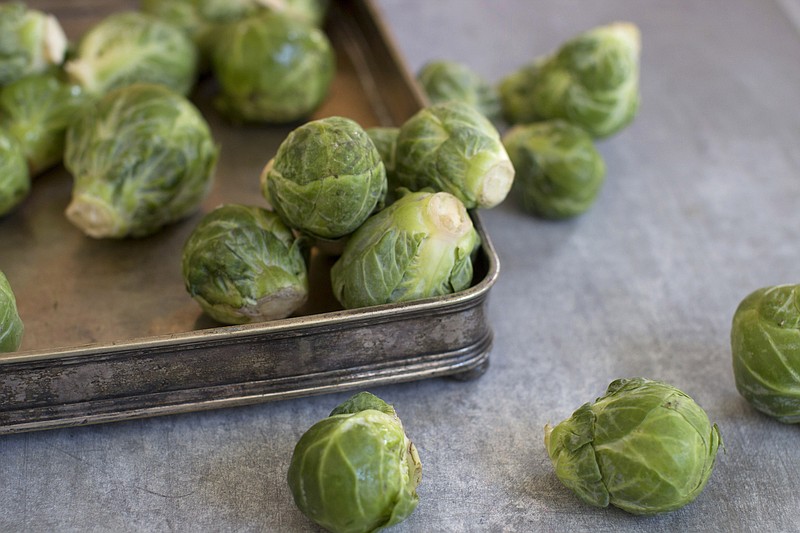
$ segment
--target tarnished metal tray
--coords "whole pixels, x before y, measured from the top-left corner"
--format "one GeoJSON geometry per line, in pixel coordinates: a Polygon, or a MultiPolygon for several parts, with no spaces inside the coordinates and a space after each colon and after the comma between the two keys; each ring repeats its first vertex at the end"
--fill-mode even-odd
{"type": "MultiPolygon", "coordinates": [[[[0,266],[12,284],[26,329],[21,352],[0,355],[0,434],[231,406],[441,376],[468,378],[480,375],[487,366],[492,337],[486,306],[487,295],[498,275],[498,258],[476,212],[471,214],[482,239],[472,287],[457,294],[409,303],[342,311],[332,295],[328,275],[335,257],[314,250],[310,264],[311,300],[295,317],[266,323],[220,327],[204,316],[185,291],[180,271],[180,254],[184,241],[203,213],[224,202],[265,205],[259,191],[259,173],[293,126],[231,126],[213,110],[214,81],[206,78],[192,97],[209,121],[222,150],[214,190],[198,214],[146,239],[92,240],[69,223],[63,214],[70,197],[71,177],[60,167],[35,179],[31,197],[16,212],[0,220],[0,266]]],[[[327,29],[337,51],[338,73],[327,101],[313,118],[338,114],[352,118],[365,126],[398,125],[421,107],[424,101],[397,52],[375,6],[369,0],[339,0],[332,3],[327,29]]],[[[28,4],[55,14],[73,40],[98,17],[114,9],[135,8],[135,2],[45,0],[28,4]]]]}

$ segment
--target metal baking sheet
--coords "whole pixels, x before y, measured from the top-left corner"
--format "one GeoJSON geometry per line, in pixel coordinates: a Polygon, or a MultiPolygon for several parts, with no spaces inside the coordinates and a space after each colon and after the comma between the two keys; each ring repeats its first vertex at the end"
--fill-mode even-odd
{"type": "MultiPolygon", "coordinates": [[[[152,236],[143,239],[95,240],[85,236],[67,221],[63,213],[70,199],[71,177],[62,167],[35,178],[32,194],[17,211],[0,220],[0,266],[11,282],[26,329],[21,351],[0,355],[0,434],[231,406],[448,375],[467,379],[481,374],[487,366],[493,333],[486,313],[486,300],[499,272],[498,258],[476,212],[471,214],[482,239],[472,287],[457,294],[408,303],[342,311],[332,294],[328,275],[335,256],[314,250],[310,266],[311,290],[309,303],[291,318],[264,323],[221,327],[204,315],[185,291],[180,270],[180,255],[183,244],[202,214],[225,202],[266,205],[259,191],[259,174],[293,126],[232,126],[213,110],[214,80],[208,78],[201,81],[192,97],[207,118],[222,149],[213,190],[199,213],[152,236]]],[[[328,99],[312,118],[334,115],[349,116],[365,127],[399,125],[425,104],[374,5],[368,0],[333,1],[326,29],[337,51],[338,71],[328,99]]],[[[135,8],[135,2],[45,1],[28,4],[56,15],[73,40],[98,18],[117,9],[135,8]]]]}

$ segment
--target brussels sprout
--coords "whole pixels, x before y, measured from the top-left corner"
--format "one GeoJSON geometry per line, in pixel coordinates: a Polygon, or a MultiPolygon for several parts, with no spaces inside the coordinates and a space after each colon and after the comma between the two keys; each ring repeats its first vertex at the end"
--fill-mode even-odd
{"type": "Polygon", "coordinates": [[[499,85],[503,113],[510,123],[528,123],[540,120],[560,118],[585,128],[593,137],[605,137],[618,131],[633,121],[639,106],[639,76],[640,32],[632,23],[617,23],[592,29],[571,39],[553,54],[536,60],[505,77],[499,85]]]}
{"type": "Polygon", "coordinates": [[[67,127],[86,106],[88,99],[79,86],[64,81],[56,70],[45,73],[27,76],[0,89],[0,125],[4,126],[20,141],[32,178],[62,161],[67,127]]]}
{"type": "Polygon", "coordinates": [[[258,15],[227,24],[217,32],[211,59],[212,69],[220,85],[220,93],[215,102],[220,112],[235,122],[287,123],[308,117],[327,96],[336,68],[332,45],[322,30],[275,12],[266,12],[258,15]]]}
{"type": "Polygon", "coordinates": [[[9,283],[4,273],[0,270],[0,352],[12,352],[18,350],[22,341],[24,330],[24,325],[18,313],[15,296],[9,283]]]}
{"type": "Polygon", "coordinates": [[[213,43],[215,29],[219,25],[252,16],[262,10],[267,10],[281,12],[300,21],[317,26],[321,26],[328,7],[328,0],[142,0],[140,6],[142,11],[156,16],[179,27],[188,33],[203,52],[207,52],[213,43]]]}
{"type": "Polygon", "coordinates": [[[115,13],[103,19],[82,36],[78,44],[74,57],[67,61],[64,68],[73,80],[92,94],[103,94],[113,89],[136,83],[152,83],[164,85],[185,96],[193,88],[197,74],[198,53],[189,36],[178,28],[151,15],[136,11],[115,13]]]}
{"type": "Polygon", "coordinates": [[[54,65],[61,65],[66,54],[68,42],[64,31],[56,18],[36,10],[27,9],[24,2],[11,2],[0,5],[0,86],[6,85],[28,75],[42,72],[54,65]]]}
{"type": "Polygon", "coordinates": [[[410,193],[406,191],[405,195],[371,217],[350,236],[340,257],[330,270],[334,295],[345,308],[352,308],[413,300],[458,292],[469,287],[472,280],[472,255],[479,245],[480,239],[463,204],[455,196],[442,192],[436,193],[424,191],[410,193]]]}
{"type": "Polygon", "coordinates": [[[0,126],[0,216],[7,214],[23,201],[30,192],[31,182],[22,147],[16,137],[0,126]]]}
{"type": "Polygon", "coordinates": [[[571,416],[554,427],[545,426],[545,445],[559,479],[583,501],[594,506],[605,507],[610,504],[634,514],[647,515],[675,510],[693,501],[701,492],[711,474],[721,440],[717,426],[711,425],[705,411],[686,394],[666,383],[639,378],[616,380],[610,384],[605,395],[578,408],[571,416]]]}
{"type": "Polygon", "coordinates": [[[402,125],[399,132],[395,151],[396,163],[393,174],[399,184],[413,191],[429,188],[453,194],[463,202],[468,209],[494,207],[505,199],[513,183],[514,169],[502,143],[498,131],[487,118],[474,108],[462,102],[450,101],[430,106],[419,111],[402,125]]]}
{"type": "Polygon", "coordinates": [[[281,144],[273,160],[268,163],[262,175],[262,193],[287,225],[316,238],[335,239],[349,234],[359,227],[383,200],[387,186],[385,169],[379,153],[363,128],[352,120],[341,117],[328,117],[307,123],[293,130],[281,144]]]}
{"type": "Polygon", "coordinates": [[[512,128],[503,136],[503,143],[516,170],[513,188],[521,200],[524,208],[535,215],[547,218],[562,218],[576,216],[588,210],[594,202],[603,184],[605,175],[605,163],[594,145],[592,138],[583,129],[561,120],[555,120],[525,125],[519,125],[512,128]]]}
{"type": "Polygon", "coordinates": [[[294,450],[288,472],[288,483],[297,506],[306,516],[329,531],[336,533],[354,533],[378,531],[401,522],[411,515],[418,503],[416,488],[421,481],[422,467],[416,448],[406,435],[403,426],[394,409],[378,397],[362,391],[334,409],[328,417],[316,423],[301,437],[294,450]]]}
{"type": "Polygon", "coordinates": [[[740,303],[733,317],[731,333],[731,344],[733,360],[733,368],[736,386],[741,395],[756,409],[784,423],[800,423],[800,341],[800,285],[781,285],[758,289],[750,294],[740,303]]]}
{"type": "Polygon", "coordinates": [[[219,207],[204,216],[192,232],[183,249],[182,270],[187,290],[205,312],[217,321],[228,324],[239,324],[285,318],[295,311],[307,300],[308,290],[307,268],[301,241],[284,225],[276,214],[257,207],[229,204],[219,207]]]}
{"type": "Polygon", "coordinates": [[[424,65],[417,75],[417,79],[429,100],[433,104],[454,100],[461,101],[472,106],[493,121],[500,118],[501,112],[500,97],[496,88],[465,64],[453,61],[438,60],[430,62],[424,65]]]}
{"type": "Polygon", "coordinates": [[[189,100],[163,86],[151,84],[135,84],[111,91],[98,102],[94,113],[82,114],[67,130],[64,165],[74,176],[72,200],[67,209],[67,217],[88,235],[96,238],[134,236],[144,236],[186,216],[198,208],[210,189],[218,152],[205,119],[189,100]]]}

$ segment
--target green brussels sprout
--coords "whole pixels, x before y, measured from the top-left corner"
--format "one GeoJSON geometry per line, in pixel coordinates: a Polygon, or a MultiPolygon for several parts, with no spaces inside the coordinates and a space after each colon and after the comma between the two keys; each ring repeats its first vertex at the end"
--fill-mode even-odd
{"type": "Polygon", "coordinates": [[[149,84],[135,84],[111,91],[99,101],[93,113],[82,114],[67,130],[64,164],[74,177],[72,199],[66,211],[67,218],[88,235],[97,238],[147,235],[190,214],[198,208],[210,189],[218,154],[208,124],[197,109],[189,100],[161,85],[149,84]]]}
{"type": "Polygon", "coordinates": [[[79,84],[89,93],[100,95],[116,88],[136,83],[151,83],[164,85],[181,94],[187,95],[195,84],[198,66],[198,51],[188,35],[179,28],[156,17],[139,11],[117,12],[103,19],[81,37],[73,57],[67,61],[64,67],[72,80],[79,84]]]}
{"type": "Polygon", "coordinates": [[[9,213],[27,197],[31,188],[31,181],[22,147],[17,138],[0,125],[0,216],[9,213]]]}
{"type": "Polygon", "coordinates": [[[686,394],[666,383],[640,378],[614,380],[609,386],[605,395],[578,408],[571,416],[554,427],[545,426],[545,445],[559,479],[584,502],[597,507],[605,507],[610,504],[633,514],[648,515],[675,510],[693,501],[702,491],[710,477],[721,440],[718,428],[710,423],[705,411],[686,394]]]}
{"type": "Polygon", "coordinates": [[[372,216],[350,236],[341,255],[331,268],[331,278],[334,295],[345,308],[353,308],[419,299],[454,293],[469,287],[473,279],[472,255],[480,243],[480,239],[464,206],[454,195],[442,192],[435,193],[427,191],[407,192],[387,207],[372,216]]]}
{"type": "Polygon", "coordinates": [[[12,352],[18,350],[21,344],[24,331],[24,326],[18,312],[15,296],[9,283],[4,273],[0,270],[0,352],[12,352]]]}
{"type": "Polygon", "coordinates": [[[429,100],[433,104],[456,100],[469,104],[493,121],[499,119],[501,115],[500,97],[496,88],[465,64],[453,61],[439,60],[426,63],[417,74],[417,79],[429,100]]]}
{"type": "Polygon", "coordinates": [[[239,324],[284,318],[296,311],[307,300],[308,292],[307,266],[302,244],[276,214],[258,207],[229,204],[218,207],[204,216],[195,228],[184,245],[182,259],[182,271],[187,291],[207,314],[218,321],[227,324],[239,324]]]}
{"type": "Polygon", "coordinates": [[[361,225],[374,210],[382,204],[387,185],[385,168],[379,153],[363,128],[352,120],[341,117],[328,117],[307,123],[293,130],[281,144],[274,158],[267,164],[262,175],[262,193],[286,224],[313,237],[332,240],[348,235],[361,225]]]}
{"type": "Polygon", "coordinates": [[[735,383],[740,394],[756,409],[782,422],[791,424],[800,423],[800,341],[800,285],[781,285],[758,289],[747,296],[740,304],[734,314],[731,332],[731,343],[735,383]]]}
{"type": "Polygon", "coordinates": [[[211,58],[211,67],[219,82],[220,93],[214,102],[220,112],[234,122],[288,123],[302,119],[311,114],[326,98],[336,70],[333,48],[325,33],[320,29],[275,12],[264,13],[227,24],[216,33],[211,58]]]}
{"type": "Polygon", "coordinates": [[[604,181],[606,168],[602,157],[595,147],[592,137],[581,128],[561,120],[556,120],[513,126],[503,137],[503,143],[515,168],[515,175],[513,189],[522,202],[523,208],[536,215],[546,218],[564,218],[579,215],[588,210],[595,201],[604,181]]]}
{"type": "Polygon", "coordinates": [[[399,185],[415,191],[427,188],[450,193],[460,199],[468,209],[494,207],[505,199],[513,183],[514,169],[497,130],[489,120],[473,107],[459,101],[449,101],[422,109],[405,122],[400,128],[395,151],[396,161],[393,175],[399,185]]]}
{"type": "Polygon", "coordinates": [[[89,100],[79,86],[69,83],[62,79],[58,71],[52,70],[44,73],[27,76],[0,89],[0,125],[5,126],[20,142],[32,177],[61,162],[63,158],[66,130],[68,126],[87,105],[89,100]]]}
{"type": "Polygon", "coordinates": [[[309,518],[322,527],[334,533],[357,533],[378,531],[401,522],[410,516],[418,504],[416,489],[421,480],[422,466],[415,446],[408,438],[394,409],[378,397],[362,391],[334,409],[328,417],[318,422],[302,435],[294,450],[287,475],[288,483],[297,507],[309,518]]]}
{"type": "Polygon", "coordinates": [[[581,34],[568,41],[553,54],[536,60],[505,77],[500,83],[499,88],[504,117],[513,124],[560,118],[582,127],[595,137],[604,137],[619,131],[633,120],[639,108],[639,78],[640,32],[633,23],[615,23],[596,28],[581,34]]]}
{"type": "Polygon", "coordinates": [[[39,11],[27,8],[24,2],[11,2],[0,5],[0,86],[6,85],[26,76],[42,72],[55,65],[61,65],[65,57],[68,43],[65,33],[56,18],[39,11]]]}

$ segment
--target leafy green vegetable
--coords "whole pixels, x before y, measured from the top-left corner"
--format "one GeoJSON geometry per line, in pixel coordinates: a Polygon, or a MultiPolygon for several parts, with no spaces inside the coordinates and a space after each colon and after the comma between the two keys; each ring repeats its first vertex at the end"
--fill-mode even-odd
{"type": "Polygon", "coordinates": [[[74,177],[72,200],[67,209],[67,217],[88,235],[97,238],[147,235],[190,214],[198,208],[210,189],[218,154],[208,124],[194,105],[184,97],[160,85],[136,84],[119,88],[109,93],[99,101],[94,112],[83,114],[68,128],[64,164],[74,177]]]}
{"type": "Polygon", "coordinates": [[[420,191],[406,194],[387,207],[372,216],[349,237],[341,256],[331,268],[331,280],[335,296],[345,308],[352,308],[413,300],[458,292],[469,287],[472,281],[472,255],[479,245],[479,237],[463,204],[449,193],[420,191]]]}
{"type": "Polygon", "coordinates": [[[68,60],[64,68],[74,82],[79,83],[88,93],[101,95],[113,89],[136,83],[149,83],[160,84],[186,96],[195,85],[198,65],[198,51],[188,35],[179,28],[156,17],[139,11],[116,12],[97,23],[82,36],[75,51],[75,56],[68,60]]]}
{"type": "Polygon", "coordinates": [[[320,29],[279,13],[269,11],[227,24],[216,34],[211,60],[212,70],[220,84],[220,93],[216,100],[217,108],[232,121],[245,122],[287,123],[306,118],[321,104],[327,95],[336,70],[333,48],[325,33],[320,29]]]}
{"type": "Polygon", "coordinates": [[[572,416],[553,427],[545,427],[545,445],[559,479],[582,500],[590,505],[604,507],[610,504],[634,514],[648,515],[675,510],[693,501],[702,491],[710,477],[721,440],[717,426],[710,423],[705,411],[683,392],[666,383],[639,378],[616,380],[610,384],[605,395],[578,408],[572,416]]]}
{"type": "Polygon", "coordinates": [[[501,114],[500,96],[496,88],[468,66],[460,62],[443,60],[429,62],[423,66],[417,75],[417,79],[429,100],[433,104],[454,100],[463,102],[474,107],[491,120],[496,120],[500,118],[501,114]]]}
{"type": "Polygon", "coordinates": [[[226,324],[238,324],[283,318],[293,313],[306,301],[308,294],[307,268],[302,244],[280,220],[276,214],[257,207],[230,204],[219,207],[204,216],[190,236],[183,249],[182,270],[187,291],[212,318],[226,324]]]}
{"type": "Polygon", "coordinates": [[[576,216],[588,210],[595,201],[605,179],[605,164],[589,135],[580,128],[561,120],[555,120],[525,125],[519,125],[512,128],[503,136],[503,142],[515,169],[514,190],[520,198],[525,209],[533,214],[547,218],[562,218],[576,216]]]}
{"type": "Polygon", "coordinates": [[[387,188],[385,168],[379,153],[363,128],[352,120],[341,117],[328,117],[306,123],[292,131],[281,144],[273,160],[269,162],[262,175],[262,191],[267,199],[286,224],[315,238],[334,239],[350,234],[382,203],[387,188]]]}
{"type": "Polygon", "coordinates": [[[322,25],[328,6],[329,0],[161,0],[142,0],[140,6],[142,11],[156,16],[184,30],[190,35],[201,50],[207,51],[212,44],[216,28],[222,24],[239,20],[255,15],[264,10],[279,12],[300,21],[317,26],[322,25]]]}
{"type": "Polygon", "coordinates": [[[6,127],[20,142],[32,177],[63,161],[66,130],[69,124],[76,119],[79,113],[85,109],[90,99],[85,95],[79,86],[66,82],[55,69],[44,73],[29,75],[0,89],[0,125],[6,127]]]}
{"type": "Polygon", "coordinates": [[[7,214],[20,204],[29,194],[31,186],[31,181],[22,147],[16,137],[0,125],[0,216],[7,214]]]}
{"type": "Polygon", "coordinates": [[[741,395],[756,409],[784,423],[800,423],[800,285],[778,285],[759,289],[751,293],[740,303],[733,317],[731,333],[731,345],[736,386],[741,395]]]}
{"type": "Polygon", "coordinates": [[[403,426],[392,407],[370,393],[361,392],[334,409],[330,416],[314,424],[301,438],[294,449],[287,477],[289,486],[297,506],[307,517],[326,529],[335,533],[375,532],[399,523],[411,515],[418,503],[416,488],[421,481],[422,467],[415,447],[405,434],[403,426]]]}
{"type": "Polygon", "coordinates": [[[56,18],[34,9],[28,9],[24,2],[8,2],[0,5],[0,86],[6,85],[31,74],[41,73],[55,65],[61,65],[66,54],[68,42],[64,31],[56,18]]]}
{"type": "Polygon", "coordinates": [[[498,131],[490,121],[473,107],[462,102],[452,100],[422,109],[405,122],[400,128],[395,148],[396,164],[392,174],[398,184],[413,191],[418,191],[427,188],[452,194],[462,201],[468,209],[494,207],[504,200],[513,183],[514,169],[502,143],[498,131]]]}
{"type": "Polygon", "coordinates": [[[619,131],[633,120],[639,108],[639,61],[641,44],[639,28],[630,23],[615,23],[587,31],[567,41],[553,54],[540,58],[505,77],[499,85],[503,112],[506,119],[513,124],[560,118],[582,127],[595,137],[604,137],[619,131]]]}
{"type": "Polygon", "coordinates": [[[18,350],[21,344],[24,332],[24,325],[18,313],[15,296],[9,283],[4,273],[0,270],[0,352],[10,352],[18,350]]]}

